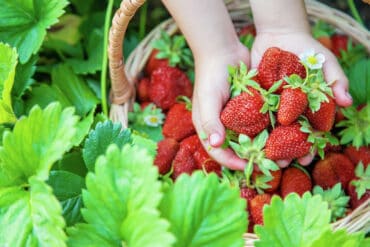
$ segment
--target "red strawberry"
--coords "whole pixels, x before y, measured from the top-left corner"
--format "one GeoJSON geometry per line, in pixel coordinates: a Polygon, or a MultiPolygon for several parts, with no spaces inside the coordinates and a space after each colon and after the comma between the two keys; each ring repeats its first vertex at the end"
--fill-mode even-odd
{"type": "Polygon", "coordinates": [[[250,202],[250,207],[249,211],[252,217],[252,219],[254,223],[259,225],[263,225],[263,208],[265,204],[270,204],[271,200],[271,195],[269,194],[262,194],[255,196],[250,202]]]}
{"type": "MultiPolygon", "coordinates": [[[[266,183],[266,184],[270,187],[266,189],[262,189],[264,192],[273,193],[277,190],[280,184],[282,173],[281,169],[274,171],[270,171],[272,176],[272,180],[271,180],[266,183]]],[[[260,184],[259,180],[264,176],[262,172],[260,171],[254,170],[252,174],[252,179],[254,182],[254,184],[257,188],[260,184]]]]}
{"type": "MultiPolygon", "coordinates": [[[[306,71],[304,67],[300,62],[299,58],[294,54],[290,52],[282,50],[276,47],[271,47],[265,51],[258,67],[258,72],[257,79],[260,84],[263,88],[268,89],[277,81],[284,78],[285,76],[289,76],[293,74],[298,74],[301,78],[305,78],[306,74],[306,71]]],[[[280,86],[280,91],[285,84],[285,82],[280,86]]],[[[279,90],[276,92],[280,92],[279,90]]]]}
{"type": "MultiPolygon", "coordinates": [[[[257,194],[256,190],[246,187],[242,187],[240,190],[240,194],[241,198],[245,199],[247,203],[247,207],[246,208],[247,212],[251,207],[250,203],[251,201],[257,194]]],[[[253,233],[254,224],[253,221],[251,213],[249,213],[248,216],[248,220],[249,222],[248,227],[248,231],[249,233],[253,233]]]]}
{"type": "Polygon", "coordinates": [[[155,156],[154,164],[158,167],[159,173],[163,175],[169,172],[171,168],[172,162],[175,156],[179,149],[179,143],[174,139],[170,138],[166,138],[159,142],[158,143],[158,147],[156,157],[155,156]]]}
{"type": "Polygon", "coordinates": [[[303,133],[300,129],[302,125],[295,123],[287,126],[279,126],[272,130],[268,138],[266,143],[265,150],[266,157],[272,160],[277,160],[292,159],[301,157],[309,153],[312,144],[306,140],[308,139],[308,133],[303,133]]]}
{"type": "Polygon", "coordinates": [[[248,24],[250,25],[247,25],[243,27],[239,30],[238,35],[239,37],[242,36],[250,34],[253,36],[256,36],[256,30],[254,25],[252,24],[248,24]]]}
{"type": "Polygon", "coordinates": [[[300,89],[298,88],[286,88],[282,91],[280,99],[280,103],[277,114],[277,120],[280,124],[285,125],[289,125],[291,124],[306,110],[308,103],[307,95],[300,89]]]}
{"type": "Polygon", "coordinates": [[[306,192],[311,190],[312,188],[312,184],[311,179],[307,173],[301,168],[292,167],[288,167],[283,171],[280,189],[280,192],[282,197],[286,197],[289,193],[296,193],[300,195],[301,196],[306,192]]]}
{"type": "Polygon", "coordinates": [[[181,95],[186,96],[190,98],[192,95],[192,85],[186,74],[182,71],[176,68],[170,67],[161,67],[152,72],[150,84],[150,98],[156,105],[164,110],[166,110],[176,103],[176,98],[181,95]]]}
{"type": "Polygon", "coordinates": [[[228,101],[221,114],[221,121],[226,128],[234,131],[240,134],[244,134],[253,137],[270,125],[270,121],[268,113],[263,114],[260,111],[264,103],[263,99],[259,92],[253,88],[248,87],[249,92],[244,92],[228,101]]]}
{"type": "Polygon", "coordinates": [[[145,69],[145,71],[147,75],[151,75],[153,71],[160,67],[164,67],[169,66],[169,62],[168,59],[162,59],[156,58],[156,54],[157,55],[159,51],[157,49],[153,49],[153,50],[150,55],[146,66],[145,69]]]}
{"type": "MultiPolygon", "coordinates": [[[[350,204],[352,209],[354,209],[356,208],[366,201],[370,198],[370,190],[366,190],[365,194],[364,194],[359,198],[358,199],[358,195],[356,191],[356,187],[350,182],[348,185],[347,190],[347,192],[350,197],[350,204]]],[[[351,181],[355,181],[357,180],[353,180],[351,181]]]]}
{"type": "Polygon", "coordinates": [[[137,91],[138,99],[142,102],[150,101],[149,93],[150,89],[150,82],[149,78],[143,77],[139,82],[137,87],[137,91]]]}
{"type": "Polygon", "coordinates": [[[333,126],[335,119],[336,105],[334,99],[329,96],[328,95],[329,102],[322,102],[319,110],[313,113],[310,109],[311,108],[308,108],[305,114],[313,128],[320,131],[330,131],[333,126]]]}
{"type": "Polygon", "coordinates": [[[332,46],[332,47],[331,51],[338,57],[340,57],[340,51],[342,50],[347,51],[348,39],[349,38],[345,35],[339,34],[335,34],[331,36],[332,46]]]}
{"type": "Polygon", "coordinates": [[[194,154],[194,158],[196,162],[198,169],[203,169],[208,173],[213,172],[217,174],[219,176],[221,176],[222,170],[220,164],[219,164],[211,158],[203,147],[204,146],[200,146],[194,154]]]}
{"type": "Polygon", "coordinates": [[[201,146],[201,144],[198,136],[197,135],[193,135],[191,136],[186,138],[180,143],[180,147],[173,161],[173,172],[172,177],[175,179],[180,175],[183,173],[191,174],[194,170],[198,169],[198,167],[194,158],[194,154],[201,146]]]}
{"type": "Polygon", "coordinates": [[[179,141],[191,135],[195,134],[195,128],[192,121],[192,115],[191,111],[187,109],[186,103],[177,103],[171,107],[167,114],[163,127],[163,136],[173,138],[179,141]]]}
{"type": "Polygon", "coordinates": [[[313,169],[312,174],[313,180],[315,185],[318,185],[324,189],[332,188],[336,184],[340,182],[342,184],[342,188],[346,188],[348,184],[355,176],[354,170],[354,166],[350,160],[344,155],[339,153],[328,153],[323,160],[318,161],[315,165],[313,169]]]}
{"type": "Polygon", "coordinates": [[[366,170],[366,168],[370,163],[370,147],[367,146],[363,146],[358,149],[352,146],[348,146],[344,151],[344,154],[351,160],[354,165],[357,165],[361,160],[366,170]]]}
{"type": "Polygon", "coordinates": [[[317,40],[324,46],[328,49],[331,50],[333,47],[333,41],[332,43],[331,37],[327,36],[320,36],[322,37],[318,37],[317,40]]]}

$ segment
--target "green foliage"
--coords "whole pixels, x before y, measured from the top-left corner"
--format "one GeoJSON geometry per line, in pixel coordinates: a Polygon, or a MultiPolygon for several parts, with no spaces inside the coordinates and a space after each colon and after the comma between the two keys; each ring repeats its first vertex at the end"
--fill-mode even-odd
{"type": "Polygon", "coordinates": [[[157,169],[152,165],[153,160],[146,152],[138,148],[126,145],[120,150],[116,145],[112,145],[108,149],[105,156],[100,157],[96,162],[95,173],[89,173],[86,180],[87,189],[83,193],[83,197],[86,208],[83,211],[83,216],[86,222],[69,229],[69,246],[100,246],[105,242],[104,246],[170,246],[174,242],[174,238],[168,231],[169,223],[159,217],[159,211],[156,209],[161,199],[160,183],[157,179],[158,175],[157,169]]]}
{"type": "Polygon", "coordinates": [[[15,186],[4,188],[0,188],[0,222],[3,227],[0,228],[0,243],[6,246],[19,247],[29,246],[50,247],[65,247],[66,236],[64,232],[65,223],[61,215],[61,208],[57,200],[53,195],[50,187],[33,175],[28,181],[28,187],[15,186]]]}
{"type": "Polygon", "coordinates": [[[342,247],[361,247],[370,246],[370,240],[369,238],[365,239],[365,233],[363,232],[359,232],[352,234],[347,233],[347,231],[343,229],[334,232],[329,230],[320,235],[318,239],[314,241],[311,247],[333,246],[342,247]]]}
{"type": "Polygon", "coordinates": [[[11,91],[13,86],[18,56],[16,50],[12,48],[8,45],[0,42],[0,124],[5,123],[14,123],[16,120],[12,107],[11,95],[11,91]]]}
{"type": "Polygon", "coordinates": [[[365,170],[363,163],[361,162],[358,164],[357,165],[355,170],[355,174],[358,179],[352,181],[351,183],[354,187],[355,185],[355,190],[357,194],[357,198],[360,199],[366,192],[366,191],[370,190],[370,166],[367,166],[365,170]]]}
{"type": "Polygon", "coordinates": [[[323,200],[327,202],[331,211],[331,222],[333,222],[340,218],[344,216],[346,212],[346,208],[350,199],[348,196],[347,197],[341,187],[341,183],[338,183],[332,188],[325,190],[319,186],[315,186],[313,189],[313,195],[321,195],[323,199],[323,200]]]}
{"type": "Polygon", "coordinates": [[[63,9],[65,8],[68,2],[65,0],[0,0],[0,6],[2,6],[2,11],[0,11],[0,40],[4,41],[17,48],[19,55],[20,63],[25,63],[30,59],[31,55],[36,53],[40,48],[46,34],[46,29],[57,22],[59,17],[64,13],[63,9]]]}
{"type": "Polygon", "coordinates": [[[118,123],[114,123],[111,121],[107,121],[102,123],[98,123],[93,131],[90,132],[85,142],[83,150],[83,158],[87,167],[89,171],[94,171],[94,166],[96,161],[99,156],[105,153],[109,145],[114,143],[120,148],[124,146],[124,144],[130,143],[132,142],[129,129],[122,132],[121,131],[122,126],[118,123]]]}
{"type": "Polygon", "coordinates": [[[245,201],[240,198],[238,189],[229,187],[226,183],[220,183],[216,174],[205,175],[201,172],[195,172],[191,177],[187,175],[181,175],[176,181],[174,186],[170,187],[165,191],[165,195],[160,205],[161,215],[171,222],[170,231],[176,236],[177,240],[174,246],[194,247],[199,246],[212,246],[216,247],[233,246],[244,246],[244,241],[242,237],[247,225],[247,216],[245,210],[245,201]]]}
{"type": "Polygon", "coordinates": [[[363,59],[361,60],[360,60],[354,64],[352,64],[351,68],[347,74],[348,74],[349,84],[349,89],[350,93],[353,97],[354,105],[358,106],[359,105],[369,103],[370,99],[370,59],[363,59]]]}
{"type": "Polygon", "coordinates": [[[291,193],[286,197],[284,201],[279,197],[275,196],[273,197],[270,205],[264,207],[264,226],[259,225],[255,227],[255,231],[260,240],[255,243],[255,247],[263,247],[267,246],[271,247],[280,246],[288,247],[291,246],[308,247],[324,232],[330,229],[330,212],[325,202],[323,202],[320,196],[312,196],[308,193],[305,193],[301,199],[296,193],[291,193]]]}
{"type": "Polygon", "coordinates": [[[64,153],[76,145],[75,141],[76,128],[78,121],[78,117],[74,115],[74,111],[71,107],[63,110],[60,104],[54,103],[43,110],[37,106],[32,109],[28,117],[24,117],[17,122],[12,132],[7,132],[4,136],[3,143],[3,147],[0,147],[0,160],[2,164],[0,168],[0,186],[21,185],[27,182],[29,177],[34,176],[41,180],[46,180],[50,169],[54,162],[61,158],[64,153]]]}
{"type": "Polygon", "coordinates": [[[368,145],[370,144],[370,104],[368,104],[360,110],[358,110],[353,106],[341,109],[345,119],[339,122],[336,126],[342,128],[338,134],[341,137],[340,142],[342,144],[350,144],[357,148],[368,145]]]}

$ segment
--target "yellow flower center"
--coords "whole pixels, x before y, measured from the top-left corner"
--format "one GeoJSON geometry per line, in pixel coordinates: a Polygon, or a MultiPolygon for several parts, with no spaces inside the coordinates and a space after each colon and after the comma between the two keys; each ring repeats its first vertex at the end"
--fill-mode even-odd
{"type": "Polygon", "coordinates": [[[318,61],[316,57],[314,56],[309,56],[307,60],[309,64],[312,64],[313,65],[318,63],[318,61]]]}
{"type": "Polygon", "coordinates": [[[152,116],[149,118],[149,122],[154,124],[158,123],[158,118],[156,116],[152,116]]]}

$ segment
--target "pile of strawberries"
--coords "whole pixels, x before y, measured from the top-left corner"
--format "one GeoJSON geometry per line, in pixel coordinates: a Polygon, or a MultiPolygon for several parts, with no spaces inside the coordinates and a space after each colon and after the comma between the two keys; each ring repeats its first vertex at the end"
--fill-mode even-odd
{"type": "MultiPolygon", "coordinates": [[[[336,136],[338,132],[334,126],[337,121],[352,121],[339,113],[330,86],[324,80],[323,72],[320,67],[310,67],[310,63],[305,63],[305,58],[272,46],[265,52],[257,70],[248,70],[244,64],[229,68],[230,98],[219,117],[227,130],[227,140],[224,146],[233,149],[238,156],[247,161],[244,172],[232,171],[222,167],[211,158],[203,147],[192,123],[191,109],[192,83],[187,73],[190,67],[183,66],[181,57],[186,53],[180,49],[172,49],[173,53],[165,55],[158,45],[153,51],[148,61],[143,78],[138,82],[137,95],[142,108],[160,108],[165,115],[162,131],[163,139],[158,142],[157,154],[154,163],[158,168],[160,174],[175,179],[184,172],[190,174],[195,170],[203,170],[207,173],[214,172],[222,179],[240,187],[242,197],[246,199],[250,222],[248,231],[252,232],[254,224],[263,224],[263,206],[269,203],[273,194],[283,197],[294,192],[300,195],[308,191],[321,194],[326,198],[333,211],[332,221],[343,217],[370,197],[369,183],[370,171],[370,150],[367,141],[360,146],[340,145],[336,136]],[[301,167],[296,161],[308,154],[316,156],[312,162],[301,167]],[[278,166],[284,160],[288,167],[278,166]],[[174,55],[177,62],[170,62],[174,55]]],[[[320,60],[317,54],[311,54],[311,59],[320,60]]],[[[370,109],[367,105],[356,110],[370,109]]]]}

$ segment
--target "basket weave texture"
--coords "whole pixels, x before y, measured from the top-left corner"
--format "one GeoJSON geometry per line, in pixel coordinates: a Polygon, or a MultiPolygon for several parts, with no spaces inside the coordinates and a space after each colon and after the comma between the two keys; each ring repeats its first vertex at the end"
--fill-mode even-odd
{"type": "MultiPolygon", "coordinates": [[[[123,128],[128,127],[128,113],[132,106],[135,100],[135,85],[142,74],[142,72],[152,50],[151,42],[159,37],[161,31],[166,31],[170,36],[179,31],[177,26],[173,19],[169,19],[161,23],[147,35],[133,51],[124,64],[122,49],[124,37],[127,28],[130,21],[139,7],[146,1],[144,0],[122,0],[120,7],[115,13],[110,31],[108,52],[110,73],[112,85],[111,92],[111,102],[110,117],[113,121],[122,123],[123,128]]],[[[337,31],[345,34],[352,38],[355,42],[362,44],[370,55],[370,32],[359,24],[352,18],[346,14],[314,0],[306,0],[306,9],[309,20],[313,22],[317,20],[322,20],[330,24],[337,29],[337,31]]],[[[340,229],[344,228],[350,233],[363,230],[370,231],[370,200],[368,200],[346,217],[332,224],[333,229],[340,229]]],[[[250,12],[250,6],[249,1],[244,0],[225,0],[225,2],[236,29],[240,28],[253,21],[246,13],[250,12]]],[[[245,242],[245,246],[254,246],[253,242],[259,238],[254,234],[246,233],[244,236],[245,242]]]]}

